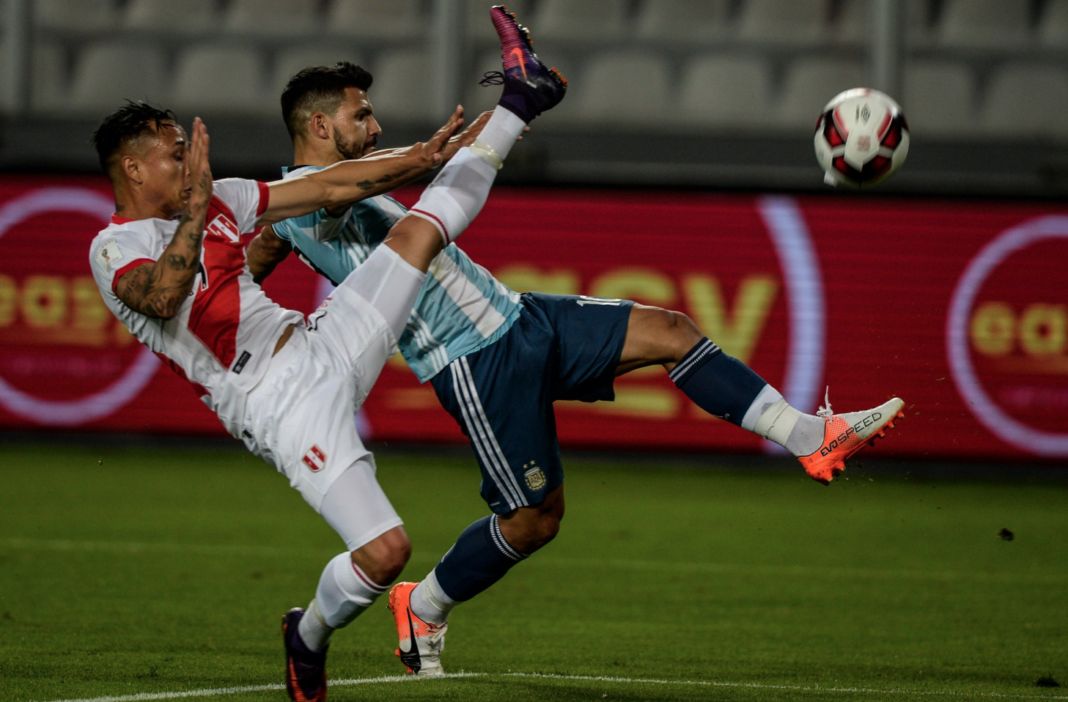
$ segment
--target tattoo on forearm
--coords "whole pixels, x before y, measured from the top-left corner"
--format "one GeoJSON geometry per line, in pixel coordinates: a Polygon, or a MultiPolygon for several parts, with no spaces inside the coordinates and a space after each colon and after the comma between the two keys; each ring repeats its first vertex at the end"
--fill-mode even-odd
{"type": "Polygon", "coordinates": [[[371,190],[380,185],[386,185],[404,177],[412,172],[415,168],[409,168],[392,175],[386,175],[374,181],[368,180],[358,181],[357,186],[363,190],[371,190]]]}
{"type": "Polygon", "coordinates": [[[127,274],[120,282],[120,297],[125,304],[150,316],[164,318],[172,317],[183,299],[188,295],[199,266],[200,252],[207,204],[191,204],[189,209],[182,217],[172,240],[157,264],[140,266],[127,274]]]}

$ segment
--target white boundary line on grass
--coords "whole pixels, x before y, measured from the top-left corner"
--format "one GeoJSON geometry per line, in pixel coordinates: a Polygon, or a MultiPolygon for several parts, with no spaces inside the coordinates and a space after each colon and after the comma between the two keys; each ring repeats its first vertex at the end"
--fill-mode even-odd
{"type": "MultiPolygon", "coordinates": [[[[1068,700],[1068,696],[1062,695],[1011,694],[1005,693],[926,690],[911,690],[898,688],[884,689],[853,687],[828,687],[796,685],[655,679],[515,672],[517,673],[458,673],[435,677],[423,677],[406,675],[359,679],[346,679],[331,681],[329,686],[334,687],[368,684],[398,683],[466,678],[514,678],[601,682],[617,684],[648,685],[674,685],[725,688],[775,690],[837,694],[902,695],[924,696],[973,697],[996,699],[1034,700],[1068,700]]],[[[284,684],[265,685],[155,693],[143,693],[131,695],[59,700],[52,702],[139,702],[228,695],[254,692],[283,690],[284,684]]]]}
{"type": "MultiPolygon", "coordinates": [[[[535,562],[548,567],[576,568],[580,567],[613,568],[638,571],[802,577],[809,575],[875,579],[894,578],[910,580],[930,580],[947,582],[966,581],[985,583],[1068,584],[1068,577],[1053,574],[1001,573],[905,570],[828,566],[737,564],[705,562],[676,562],[622,559],[591,558],[586,559],[546,556],[537,558],[535,562]]],[[[309,554],[303,549],[217,544],[190,544],[172,543],[85,541],[62,539],[0,538],[0,548],[48,551],[100,551],[135,555],[158,553],[187,553],[203,555],[273,557],[309,554]]],[[[437,562],[441,556],[425,553],[415,553],[411,559],[418,562],[437,562]]]]}

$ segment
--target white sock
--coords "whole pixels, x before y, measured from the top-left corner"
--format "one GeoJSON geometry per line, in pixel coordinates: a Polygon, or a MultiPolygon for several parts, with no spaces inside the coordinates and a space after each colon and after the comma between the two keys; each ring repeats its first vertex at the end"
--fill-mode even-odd
{"type": "Polygon", "coordinates": [[[401,338],[427,275],[409,264],[395,251],[387,246],[380,246],[343,281],[339,287],[353,290],[382,314],[394,334],[394,341],[401,338]]]}
{"type": "Polygon", "coordinates": [[[505,108],[498,106],[472,146],[472,150],[490,165],[500,169],[515,143],[522,134],[527,125],[513,112],[505,108]]]}
{"type": "Polygon", "coordinates": [[[314,599],[313,598],[298,626],[298,632],[302,641],[311,649],[315,651],[321,650],[327,645],[334,630],[325,623],[314,599]]]}
{"type": "Polygon", "coordinates": [[[746,413],[741,424],[742,428],[757,434],[784,447],[795,456],[808,456],[819,448],[823,440],[825,423],[822,418],[802,413],[788,404],[779,392],[768,384],[758,395],[746,413]]]}
{"type": "Polygon", "coordinates": [[[412,611],[422,620],[436,625],[441,625],[445,623],[451,610],[458,603],[444,594],[434,572],[432,571],[413,591],[410,599],[412,611]]]}
{"type": "Polygon", "coordinates": [[[446,245],[450,244],[462,233],[481,210],[485,203],[498,170],[468,147],[463,147],[446,165],[426,189],[410,213],[431,222],[440,232],[446,245]]]}
{"type": "Polygon", "coordinates": [[[302,618],[298,631],[305,644],[313,650],[321,650],[328,642],[333,631],[349,624],[389,588],[374,583],[353,563],[349,552],[344,552],[331,560],[324,569],[313,601],[314,609],[309,606],[309,613],[302,618]]]}

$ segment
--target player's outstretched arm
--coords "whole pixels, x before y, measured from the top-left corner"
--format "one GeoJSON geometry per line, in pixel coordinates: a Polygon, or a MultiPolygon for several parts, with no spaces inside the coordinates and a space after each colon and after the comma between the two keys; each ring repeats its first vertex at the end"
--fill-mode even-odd
{"type": "Polygon", "coordinates": [[[292,249],[291,244],[278,236],[270,225],[262,229],[251,241],[246,252],[246,262],[255,283],[262,285],[263,281],[272,273],[276,266],[288,256],[292,249]]]}
{"type": "Polygon", "coordinates": [[[205,126],[199,117],[194,120],[192,136],[187,158],[192,188],[190,199],[173,238],[155,264],[144,264],[127,272],[117,281],[116,292],[122,303],[135,311],[150,317],[169,319],[175,315],[181,303],[189,294],[199,267],[201,247],[207,210],[213,193],[213,181],[209,161],[209,137],[205,126]]]}
{"type": "Polygon", "coordinates": [[[407,183],[440,166],[443,161],[443,152],[450,139],[463,124],[463,109],[459,106],[449,120],[428,142],[416,144],[406,149],[382,155],[373,155],[362,159],[345,161],[309,174],[269,184],[270,196],[268,207],[258,220],[259,225],[271,224],[285,219],[304,215],[322,208],[335,209],[387,192],[407,183]]]}

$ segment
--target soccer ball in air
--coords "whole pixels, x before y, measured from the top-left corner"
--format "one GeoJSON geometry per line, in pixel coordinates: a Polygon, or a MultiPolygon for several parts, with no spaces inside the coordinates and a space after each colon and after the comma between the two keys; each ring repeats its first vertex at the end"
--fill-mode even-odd
{"type": "Polygon", "coordinates": [[[825,106],[817,124],[814,141],[817,160],[825,172],[825,181],[831,185],[842,183],[856,187],[871,186],[887,178],[902,166],[906,158],[910,140],[907,122],[897,103],[884,93],[866,88],[857,88],[840,93],[825,106]]]}

